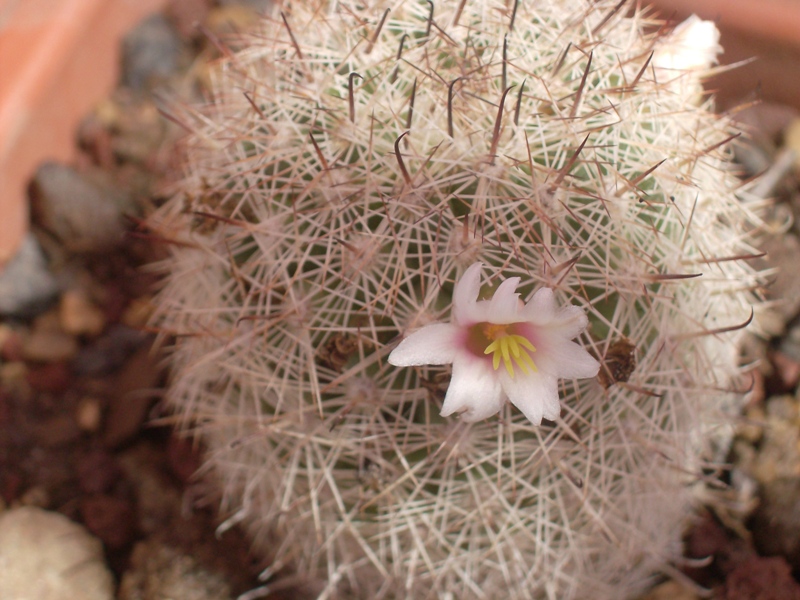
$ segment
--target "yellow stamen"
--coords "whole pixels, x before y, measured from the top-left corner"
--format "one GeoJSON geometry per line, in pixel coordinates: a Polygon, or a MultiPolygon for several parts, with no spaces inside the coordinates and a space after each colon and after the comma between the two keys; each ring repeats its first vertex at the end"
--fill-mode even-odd
{"type": "Polygon", "coordinates": [[[499,368],[501,359],[510,376],[514,378],[514,362],[526,374],[539,371],[529,353],[537,350],[530,341],[523,336],[515,334],[507,334],[496,338],[484,349],[484,355],[493,354],[492,361],[495,371],[499,368]]]}

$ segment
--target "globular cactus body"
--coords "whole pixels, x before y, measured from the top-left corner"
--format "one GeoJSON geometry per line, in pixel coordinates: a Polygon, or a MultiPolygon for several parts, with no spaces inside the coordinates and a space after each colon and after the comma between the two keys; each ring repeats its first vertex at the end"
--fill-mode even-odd
{"type": "Polygon", "coordinates": [[[151,221],[172,243],[155,322],[172,339],[169,402],[188,428],[202,436],[232,522],[243,522],[275,561],[321,582],[324,597],[624,598],[637,593],[680,554],[680,538],[705,458],[726,442],[726,416],[735,406],[736,338],[751,314],[758,277],[745,261],[752,252],[756,203],[745,198],[727,164],[732,127],[726,118],[712,114],[699,83],[714,54],[696,66],[680,62],[679,33],[660,29],[639,10],[613,0],[390,2],[287,3],[217,65],[208,106],[184,114],[192,129],[180,191],[156,212],[151,221]],[[385,360],[401,336],[432,322],[449,320],[453,285],[477,261],[494,285],[516,275],[523,300],[545,285],[561,303],[583,307],[591,327],[576,340],[604,364],[598,378],[560,381],[561,417],[537,428],[509,404],[495,417],[473,424],[438,416],[448,379],[447,367],[396,368],[385,360]]]}

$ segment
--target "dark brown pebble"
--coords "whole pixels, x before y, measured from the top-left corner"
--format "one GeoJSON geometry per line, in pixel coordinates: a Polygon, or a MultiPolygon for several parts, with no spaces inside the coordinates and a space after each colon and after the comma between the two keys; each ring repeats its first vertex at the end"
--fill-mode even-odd
{"type": "Polygon", "coordinates": [[[132,503],[126,500],[112,496],[99,494],[85,497],[81,500],[81,515],[85,526],[105,544],[109,549],[116,550],[124,547],[133,541],[136,530],[134,522],[135,515],[132,503]]]}

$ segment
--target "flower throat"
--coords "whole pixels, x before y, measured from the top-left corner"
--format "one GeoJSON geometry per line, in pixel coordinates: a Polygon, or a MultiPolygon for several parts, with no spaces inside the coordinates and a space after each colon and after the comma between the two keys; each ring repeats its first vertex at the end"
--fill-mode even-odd
{"type": "Polygon", "coordinates": [[[501,360],[512,379],[515,374],[514,363],[526,374],[539,371],[529,353],[537,351],[535,347],[525,336],[508,332],[511,325],[502,325],[489,323],[479,324],[482,335],[490,342],[483,351],[484,355],[492,354],[492,363],[494,370],[498,370],[501,360]]]}

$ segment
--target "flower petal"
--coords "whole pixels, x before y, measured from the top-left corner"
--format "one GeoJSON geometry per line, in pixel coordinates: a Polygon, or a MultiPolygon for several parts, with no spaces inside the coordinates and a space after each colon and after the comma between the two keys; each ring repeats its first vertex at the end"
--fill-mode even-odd
{"type": "Polygon", "coordinates": [[[570,305],[562,308],[555,314],[550,322],[545,325],[549,331],[556,332],[565,339],[569,340],[574,338],[585,330],[588,325],[588,318],[583,309],[578,306],[570,305]]]}
{"type": "Polygon", "coordinates": [[[453,373],[440,414],[445,417],[457,412],[462,412],[462,421],[471,422],[485,419],[499,412],[505,401],[500,381],[495,372],[487,362],[468,359],[463,360],[456,359],[453,366],[453,373]]]}
{"type": "Polygon", "coordinates": [[[521,316],[525,320],[537,325],[549,323],[554,317],[555,313],[555,302],[553,290],[549,288],[543,287],[537,290],[521,311],[521,316]]]}
{"type": "Polygon", "coordinates": [[[717,56],[721,53],[722,49],[719,43],[720,33],[714,22],[700,19],[697,15],[692,15],[680,24],[656,46],[651,63],[657,70],[665,69],[680,72],[696,69],[706,69],[717,62],[717,56]]]}
{"type": "Polygon", "coordinates": [[[599,362],[594,358],[580,345],[567,339],[563,338],[559,335],[548,333],[541,338],[546,341],[537,350],[534,359],[540,371],[549,375],[561,378],[590,378],[596,376],[600,367],[599,362]]]}
{"type": "Polygon", "coordinates": [[[435,323],[426,326],[412,333],[403,340],[389,355],[388,362],[393,365],[402,367],[409,366],[416,366],[428,364],[437,365],[452,363],[458,351],[458,338],[459,330],[456,326],[446,323],[435,323]]]}
{"type": "Polygon", "coordinates": [[[517,320],[519,309],[519,295],[515,291],[520,281],[520,277],[511,277],[502,282],[498,287],[493,296],[489,305],[487,316],[491,318],[491,322],[500,324],[513,322],[517,320]]]}
{"type": "Polygon", "coordinates": [[[553,420],[558,419],[561,410],[558,393],[558,382],[555,376],[539,372],[524,376],[519,375],[513,378],[504,373],[501,377],[503,390],[513,404],[535,425],[540,425],[543,418],[553,420]]]}
{"type": "Polygon", "coordinates": [[[482,263],[475,263],[466,270],[461,278],[456,282],[453,293],[453,317],[456,323],[463,325],[469,325],[474,324],[476,303],[480,290],[480,283],[482,263]]]}

